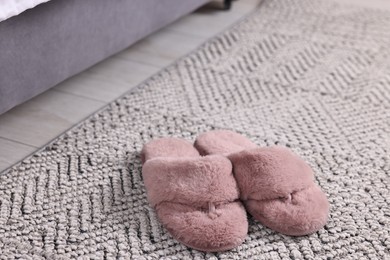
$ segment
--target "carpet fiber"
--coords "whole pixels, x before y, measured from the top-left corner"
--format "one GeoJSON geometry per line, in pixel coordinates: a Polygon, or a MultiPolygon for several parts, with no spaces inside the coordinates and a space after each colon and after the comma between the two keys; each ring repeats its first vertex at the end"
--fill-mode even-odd
{"type": "Polygon", "coordinates": [[[147,81],[134,91],[119,99],[78,126],[64,134],[46,147],[0,175],[0,259],[70,259],[205,259],[389,259],[390,251],[390,173],[390,12],[340,6],[327,1],[309,0],[266,0],[257,11],[232,28],[208,42],[199,49],[147,81]],[[154,212],[148,205],[141,175],[140,151],[144,143],[154,138],[173,135],[193,141],[200,132],[221,128],[239,131],[261,146],[277,144],[288,146],[303,157],[315,169],[317,182],[328,196],[331,206],[330,218],[326,227],[313,235],[295,238],[279,234],[250,219],[250,229],[245,243],[232,251],[215,254],[207,254],[189,249],[175,241],[159,223],[154,212]]]}

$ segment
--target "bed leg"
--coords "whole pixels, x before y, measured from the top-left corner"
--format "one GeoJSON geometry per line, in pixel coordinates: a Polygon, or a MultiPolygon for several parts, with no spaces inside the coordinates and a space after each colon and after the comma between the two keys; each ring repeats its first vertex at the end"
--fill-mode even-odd
{"type": "Polygon", "coordinates": [[[232,0],[224,0],[224,8],[225,10],[229,10],[231,8],[232,0]]]}

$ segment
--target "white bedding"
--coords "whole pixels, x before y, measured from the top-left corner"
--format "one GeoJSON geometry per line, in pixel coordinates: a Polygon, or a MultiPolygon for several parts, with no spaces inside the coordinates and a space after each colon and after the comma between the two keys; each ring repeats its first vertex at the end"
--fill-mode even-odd
{"type": "Polygon", "coordinates": [[[44,3],[49,1],[51,0],[0,0],[0,22],[17,15],[23,12],[28,9],[30,9],[42,3],[44,3]]]}

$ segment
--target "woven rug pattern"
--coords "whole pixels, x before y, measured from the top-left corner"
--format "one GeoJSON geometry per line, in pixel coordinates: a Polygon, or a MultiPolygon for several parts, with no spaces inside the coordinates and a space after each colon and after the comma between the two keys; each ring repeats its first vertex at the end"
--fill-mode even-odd
{"type": "Polygon", "coordinates": [[[390,259],[390,48],[390,13],[385,11],[343,6],[328,1],[314,0],[265,0],[257,11],[225,32],[210,40],[199,49],[151,78],[134,91],[117,100],[76,127],[68,131],[42,150],[27,158],[0,175],[0,259],[372,259],[390,259]],[[142,179],[139,153],[144,143],[157,137],[174,136],[193,141],[199,133],[213,129],[230,129],[243,134],[262,147],[277,144],[289,147],[305,159],[316,171],[316,181],[328,196],[331,206],[330,218],[326,227],[311,236],[297,237],[285,236],[266,228],[249,217],[250,227],[246,241],[236,249],[227,252],[208,254],[190,249],[174,240],[159,223],[154,212],[148,204],[142,179]]]}

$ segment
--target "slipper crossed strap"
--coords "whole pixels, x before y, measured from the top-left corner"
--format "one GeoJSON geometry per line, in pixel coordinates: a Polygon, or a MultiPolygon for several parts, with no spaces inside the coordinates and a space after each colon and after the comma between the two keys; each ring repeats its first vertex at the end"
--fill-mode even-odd
{"type": "Polygon", "coordinates": [[[264,225],[283,234],[295,236],[305,235],[316,232],[326,224],[329,210],[329,204],[326,196],[314,182],[314,173],[306,162],[287,148],[280,146],[265,147],[260,148],[243,136],[235,132],[224,130],[218,130],[205,133],[199,136],[194,145],[202,155],[223,154],[232,161],[235,178],[240,190],[240,197],[249,213],[256,219],[264,225]]]}
{"type": "Polygon", "coordinates": [[[149,202],[155,209],[158,217],[162,224],[170,233],[178,241],[192,248],[209,252],[229,250],[241,244],[245,239],[248,229],[247,219],[245,209],[239,200],[239,194],[237,184],[233,176],[231,162],[223,156],[216,155],[201,157],[191,143],[177,138],[162,138],[150,142],[144,146],[141,156],[144,163],[142,171],[149,202]]]}

